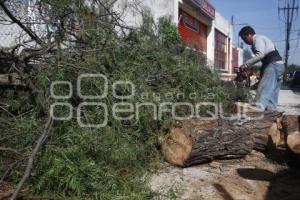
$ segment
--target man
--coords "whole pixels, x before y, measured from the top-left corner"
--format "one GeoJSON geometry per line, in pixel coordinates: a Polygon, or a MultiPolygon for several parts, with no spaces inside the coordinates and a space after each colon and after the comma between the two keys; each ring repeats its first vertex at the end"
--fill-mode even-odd
{"type": "Polygon", "coordinates": [[[254,55],[255,56],[248,60],[240,67],[247,68],[256,63],[260,61],[262,62],[261,75],[261,79],[259,83],[255,100],[256,107],[264,111],[267,109],[275,110],[277,109],[278,99],[280,88],[282,84],[284,71],[285,70],[283,61],[279,53],[276,49],[275,46],[271,40],[265,36],[256,34],[254,29],[249,26],[245,26],[240,30],[239,35],[243,40],[246,44],[251,45],[251,48],[254,55]]]}

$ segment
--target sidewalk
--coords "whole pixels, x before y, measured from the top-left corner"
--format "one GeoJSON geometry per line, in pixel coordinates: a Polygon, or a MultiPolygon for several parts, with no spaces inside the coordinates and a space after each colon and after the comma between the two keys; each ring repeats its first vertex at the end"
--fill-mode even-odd
{"type": "Polygon", "coordinates": [[[278,110],[285,113],[286,114],[300,114],[300,88],[293,88],[292,90],[289,88],[285,86],[284,85],[280,91],[279,95],[278,110]]]}

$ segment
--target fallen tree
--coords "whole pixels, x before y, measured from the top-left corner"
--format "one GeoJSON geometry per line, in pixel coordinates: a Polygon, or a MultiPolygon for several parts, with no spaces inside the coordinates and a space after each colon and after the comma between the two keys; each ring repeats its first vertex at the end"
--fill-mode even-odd
{"type": "MultiPolygon", "coordinates": [[[[27,189],[27,193],[34,193],[81,199],[95,198],[95,194],[100,194],[99,199],[107,197],[114,199],[125,196],[129,199],[139,198],[144,199],[151,198],[153,193],[144,188],[140,178],[149,165],[157,157],[156,134],[161,127],[169,127],[171,117],[167,114],[162,115],[162,120],[158,121],[153,118],[153,109],[142,109],[137,122],[129,120],[122,121],[109,117],[108,125],[101,129],[80,127],[75,116],[70,120],[61,122],[57,119],[48,139],[44,141],[49,132],[41,128],[45,122],[49,106],[56,102],[71,104],[75,111],[85,99],[78,97],[76,88],[78,77],[83,74],[102,74],[107,77],[109,86],[117,81],[128,80],[137,86],[137,93],[129,102],[135,106],[145,102],[144,94],[151,94],[146,98],[148,103],[173,102],[203,102],[211,94],[219,101],[232,101],[233,95],[240,97],[240,92],[232,90],[232,96],[227,93],[220,84],[219,76],[207,67],[202,55],[191,49],[186,49],[179,44],[180,39],[177,27],[173,25],[169,19],[162,20],[161,25],[155,25],[150,17],[144,16],[142,27],[123,34],[116,30],[127,28],[119,19],[119,14],[108,10],[109,2],[100,0],[94,1],[95,3],[85,6],[86,1],[38,1],[29,9],[34,11],[35,17],[28,21],[16,15],[22,12],[15,12],[13,1],[0,1],[0,6],[4,7],[10,22],[16,24],[25,23],[19,27],[25,35],[23,42],[4,51],[0,58],[1,65],[0,74],[16,73],[29,89],[25,91],[8,90],[4,92],[0,89],[1,100],[0,115],[1,142],[6,151],[0,151],[1,155],[0,171],[4,173],[1,179],[5,181],[20,180],[13,197],[23,198],[19,188],[27,189]],[[69,98],[60,100],[51,96],[49,89],[54,81],[69,81],[73,87],[55,87],[55,95],[74,94],[69,98]],[[8,150],[8,148],[14,148],[21,156],[8,150]],[[38,31],[40,26],[50,29],[43,31],[38,31]],[[194,99],[189,96],[194,93],[198,95],[194,99]],[[171,92],[172,98],[165,93],[171,92]],[[40,133],[41,139],[37,138],[40,133]]],[[[85,80],[82,89],[82,94],[97,95],[104,92],[103,81],[93,79],[85,80]]],[[[106,116],[94,106],[82,109],[82,119],[87,123],[97,123],[106,116]]],[[[103,99],[109,110],[113,110],[115,103],[121,102],[110,93],[103,99]]],[[[122,96],[130,93],[130,87],[116,87],[117,95],[122,96]]],[[[65,109],[56,108],[54,112],[55,116],[65,116],[65,109]]],[[[180,113],[189,113],[184,108],[180,113]]]]}
{"type": "Polygon", "coordinates": [[[13,73],[9,74],[0,74],[0,86],[11,86],[15,87],[18,86],[25,87],[26,85],[26,84],[22,82],[21,77],[16,73],[13,73]]]}
{"type": "MultiPolygon", "coordinates": [[[[165,158],[169,163],[183,167],[187,167],[192,165],[206,163],[218,159],[241,158],[250,153],[253,149],[265,152],[281,145],[289,149],[291,154],[299,156],[300,140],[299,125],[298,116],[282,116],[282,113],[274,112],[264,113],[263,119],[253,120],[251,119],[238,121],[226,120],[222,119],[204,120],[200,118],[187,119],[173,124],[162,145],[162,151],[165,158]]],[[[261,113],[254,112],[249,114],[253,117],[263,114],[261,113]]]]}

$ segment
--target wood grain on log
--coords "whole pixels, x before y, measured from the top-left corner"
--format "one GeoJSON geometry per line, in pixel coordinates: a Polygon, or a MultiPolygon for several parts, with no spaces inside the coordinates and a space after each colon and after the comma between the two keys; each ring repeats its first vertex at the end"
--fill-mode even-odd
{"type": "MultiPolygon", "coordinates": [[[[269,133],[278,140],[278,135],[276,122],[277,118],[281,116],[281,113],[265,113],[262,119],[258,120],[245,120],[241,123],[237,123],[236,121],[219,119],[211,120],[203,120],[200,118],[195,118],[176,122],[170,129],[162,145],[162,150],[166,160],[175,165],[183,167],[190,166],[196,164],[206,163],[216,159],[240,158],[250,153],[254,148],[263,151],[269,148],[270,142],[272,138],[269,133]]],[[[251,113],[250,116],[254,117],[262,114],[260,113],[251,113]]]]}
{"type": "Polygon", "coordinates": [[[248,130],[252,136],[254,140],[254,149],[260,151],[266,151],[270,149],[273,149],[275,144],[276,144],[273,140],[274,137],[275,141],[276,141],[281,137],[276,134],[280,134],[280,132],[274,131],[275,127],[274,123],[278,121],[276,120],[281,117],[283,113],[275,112],[264,112],[262,118],[260,119],[255,116],[258,116],[262,114],[262,113],[258,113],[255,112],[251,113],[246,113],[254,119],[251,119],[246,123],[243,124],[243,128],[248,130]],[[272,137],[273,134],[273,138],[272,137]]]}
{"type": "Polygon", "coordinates": [[[296,154],[300,154],[300,132],[293,132],[295,133],[290,133],[292,134],[288,135],[287,140],[287,142],[289,149],[291,149],[292,152],[296,154]]]}
{"type": "Polygon", "coordinates": [[[26,85],[26,84],[22,82],[20,76],[18,74],[14,73],[10,74],[0,74],[0,85],[3,86],[20,86],[25,87],[26,85]]]}
{"type": "MultiPolygon", "coordinates": [[[[285,135],[285,138],[287,146],[291,151],[292,152],[296,154],[300,154],[300,116],[296,115],[290,115],[288,116],[284,116],[282,121],[283,131],[285,135]]],[[[300,161],[300,156],[299,159],[300,161]]]]}

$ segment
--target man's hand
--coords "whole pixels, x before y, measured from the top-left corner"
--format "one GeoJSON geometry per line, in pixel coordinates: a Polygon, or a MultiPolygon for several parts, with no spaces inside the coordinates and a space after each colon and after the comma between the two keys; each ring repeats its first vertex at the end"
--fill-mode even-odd
{"type": "Polygon", "coordinates": [[[248,67],[248,65],[246,64],[241,65],[239,68],[242,69],[247,69],[248,67]]]}

